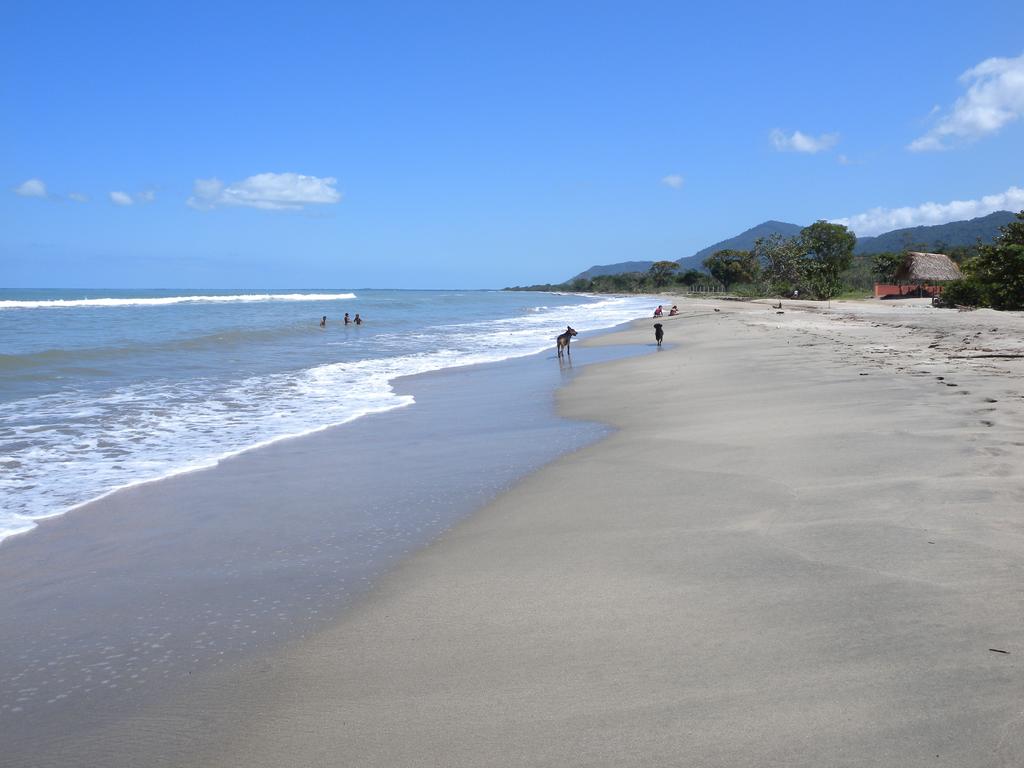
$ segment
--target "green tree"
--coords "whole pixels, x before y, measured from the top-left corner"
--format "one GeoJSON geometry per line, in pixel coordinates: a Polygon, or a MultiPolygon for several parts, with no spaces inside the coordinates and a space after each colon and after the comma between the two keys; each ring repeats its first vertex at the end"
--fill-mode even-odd
{"type": "Polygon", "coordinates": [[[827,300],[837,295],[842,289],[841,273],[837,273],[833,268],[821,262],[810,260],[805,264],[804,275],[805,284],[812,298],[820,300],[827,300]]]}
{"type": "Polygon", "coordinates": [[[957,263],[960,264],[977,255],[980,243],[975,245],[970,245],[948,246],[946,249],[937,251],[948,256],[957,263]]]}
{"type": "Polygon", "coordinates": [[[842,285],[841,275],[852,263],[854,247],[856,243],[856,236],[844,226],[820,220],[800,231],[800,245],[804,252],[804,273],[808,286],[816,299],[830,299],[840,291],[842,285]]]}
{"type": "Polygon", "coordinates": [[[1017,214],[1017,220],[1000,228],[1001,234],[991,245],[978,245],[978,255],[964,265],[969,281],[980,288],[982,303],[1000,310],[1024,310],[1024,209],[1017,214]]]}
{"type": "Polygon", "coordinates": [[[591,284],[592,281],[586,278],[575,278],[570,285],[570,289],[575,292],[585,292],[590,290],[591,284]]]}
{"type": "Polygon", "coordinates": [[[894,283],[896,272],[903,262],[904,258],[903,254],[888,252],[872,255],[872,273],[879,283],[894,283]]]}
{"type": "Polygon", "coordinates": [[[753,253],[757,262],[761,267],[762,280],[766,291],[789,295],[793,290],[802,288],[804,284],[803,267],[804,252],[797,238],[783,236],[779,233],[774,233],[766,237],[759,238],[755,243],[753,253]]]}
{"type": "Polygon", "coordinates": [[[670,282],[672,275],[680,266],[677,262],[664,260],[655,262],[648,270],[648,274],[656,287],[662,287],[666,285],[670,282]]]}
{"type": "Polygon", "coordinates": [[[723,284],[727,291],[733,285],[737,283],[753,282],[757,277],[759,270],[757,260],[751,251],[724,249],[716,252],[704,260],[703,264],[713,277],[723,284]]]}
{"type": "Polygon", "coordinates": [[[695,269],[688,269],[684,272],[676,276],[676,281],[681,284],[690,287],[698,284],[703,280],[707,278],[707,274],[695,269]]]}

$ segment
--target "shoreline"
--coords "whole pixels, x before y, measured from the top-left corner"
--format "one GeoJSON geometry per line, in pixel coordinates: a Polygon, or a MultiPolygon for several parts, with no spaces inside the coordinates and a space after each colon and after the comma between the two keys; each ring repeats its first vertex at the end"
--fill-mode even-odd
{"type": "MultiPolygon", "coordinates": [[[[83,509],[102,501],[120,492],[154,483],[158,483],[180,476],[216,468],[219,464],[251,451],[260,450],[280,442],[304,438],[326,430],[341,427],[367,417],[402,409],[416,403],[414,399],[408,401],[392,403],[380,407],[370,408],[336,421],[311,427],[298,432],[273,436],[239,448],[234,448],[210,457],[192,460],[184,465],[166,470],[163,474],[128,481],[84,500],[41,515],[27,518],[27,528],[0,531],[0,558],[4,550],[4,542],[33,532],[43,523],[83,509]]],[[[386,381],[389,394],[394,394],[399,382],[419,376],[458,370],[475,366],[498,364],[513,360],[521,360],[544,354],[546,350],[540,349],[491,360],[475,361],[398,375],[386,381]]],[[[598,329],[589,333],[600,335],[615,332],[623,323],[598,329]]],[[[651,301],[657,301],[657,297],[652,296],[651,301]]],[[[301,294],[281,294],[292,296],[301,294]]],[[[229,300],[238,296],[228,296],[229,300]]],[[[346,296],[355,294],[336,294],[346,296]]],[[[141,299],[132,301],[151,301],[141,299]]]]}
{"type": "MultiPolygon", "coordinates": [[[[218,465],[128,487],[67,514],[47,519],[29,536],[11,537],[2,548],[0,609],[10,629],[0,641],[0,729],[12,765],[34,765],[32,753],[57,727],[67,743],[81,745],[101,723],[125,721],[137,707],[153,705],[218,666],[252,658],[324,627],[361,599],[376,578],[459,519],[474,512],[512,482],[563,453],[598,438],[605,428],[553,418],[555,386],[576,374],[571,366],[558,366],[551,352],[400,377],[392,382],[397,392],[416,396],[417,409],[395,409],[237,454],[218,465]]],[[[577,365],[639,352],[614,349],[586,355],[577,365]]]]}
{"type": "MultiPolygon", "coordinates": [[[[1011,765],[1023,746],[1017,723],[1016,658],[1022,602],[1013,576],[1024,562],[1024,530],[1012,510],[1019,506],[1022,394],[1013,360],[960,360],[966,323],[989,351],[1018,344],[1021,316],[995,315],[1006,329],[992,336],[993,317],[923,313],[919,328],[902,315],[888,323],[841,308],[776,316],[764,305],[729,306],[667,329],[667,346],[657,353],[590,366],[557,394],[559,413],[574,420],[599,418],[617,431],[518,480],[510,489],[402,562],[335,623],[267,655],[220,667],[190,683],[180,696],[98,729],[81,758],[91,764],[218,765],[365,765],[596,764],[823,765],[933,765],[936,753],[958,765],[1011,765]],[[951,349],[941,361],[930,344],[951,349]]],[[[648,317],[593,344],[653,345],[648,317]]],[[[59,744],[37,764],[57,764],[59,744]]]]}

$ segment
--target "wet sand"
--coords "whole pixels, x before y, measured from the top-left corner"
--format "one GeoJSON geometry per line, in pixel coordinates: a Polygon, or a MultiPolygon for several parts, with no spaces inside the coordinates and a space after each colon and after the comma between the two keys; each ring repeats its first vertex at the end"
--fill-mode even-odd
{"type": "MultiPolygon", "coordinates": [[[[944,312],[913,304],[786,305],[780,316],[765,303],[691,302],[665,324],[667,347],[658,353],[589,367],[558,394],[561,415],[612,425],[617,432],[543,467],[397,566],[333,623],[263,654],[212,668],[172,697],[97,728],[75,751],[77,765],[276,766],[683,765],[706,766],[1012,766],[1024,755],[1024,589],[1024,436],[1023,321],[1019,314],[944,312]]],[[[653,342],[649,319],[598,342],[647,346],[653,342]]],[[[35,754],[33,765],[58,765],[70,752],[59,740],[35,754]]]]}
{"type": "MultiPolygon", "coordinates": [[[[109,744],[104,730],[124,726],[138,712],[186,692],[213,669],[261,657],[331,624],[396,562],[490,500],[516,480],[565,452],[599,439],[608,429],[600,424],[559,419],[554,412],[554,390],[580,369],[558,363],[551,353],[486,365],[465,367],[397,380],[396,390],[416,396],[415,405],[240,454],[212,468],[128,488],[42,524],[36,531],[4,540],[0,549],[0,764],[7,766],[50,765],[119,765],[137,762],[116,738],[109,744]]],[[[639,350],[610,348],[590,361],[634,355],[639,350]]]]}

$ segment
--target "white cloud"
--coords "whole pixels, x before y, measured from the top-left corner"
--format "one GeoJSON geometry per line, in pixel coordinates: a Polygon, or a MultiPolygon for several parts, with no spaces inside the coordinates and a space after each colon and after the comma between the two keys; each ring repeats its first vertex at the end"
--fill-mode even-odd
{"type": "Polygon", "coordinates": [[[972,141],[997,132],[1006,125],[1024,115],[1024,54],[1015,58],[990,58],[963,73],[958,81],[967,87],[966,93],[956,100],[951,110],[939,119],[938,123],[929,131],[909,144],[908,149],[912,151],[933,151],[951,148],[956,140],[972,141]]]}
{"type": "Polygon", "coordinates": [[[890,209],[876,208],[857,215],[831,220],[835,223],[846,225],[859,236],[870,236],[897,229],[922,225],[933,225],[983,216],[999,210],[1018,211],[1024,209],[1024,188],[1013,186],[1004,192],[986,196],[975,200],[960,200],[943,203],[928,202],[920,205],[890,209]]]}
{"type": "Polygon", "coordinates": [[[679,189],[683,187],[684,183],[684,179],[681,175],[675,174],[671,174],[661,178],[661,183],[673,189],[679,189]]]}
{"type": "Polygon", "coordinates": [[[48,196],[46,186],[44,182],[37,178],[33,178],[25,181],[14,190],[17,195],[25,197],[32,197],[45,198],[48,196]]]}
{"type": "Polygon", "coordinates": [[[76,202],[83,203],[89,202],[89,197],[82,193],[77,192],[73,192],[68,195],[69,199],[76,202]]]}
{"type": "Polygon", "coordinates": [[[194,183],[193,196],[188,199],[187,204],[194,208],[206,210],[221,206],[242,206],[270,210],[297,210],[308,204],[332,204],[341,201],[341,195],[335,188],[337,178],[308,176],[294,173],[265,173],[252,176],[240,181],[225,185],[220,179],[197,179],[194,183]]]}
{"type": "Polygon", "coordinates": [[[839,133],[822,134],[816,137],[805,134],[798,130],[789,135],[778,129],[774,129],[770,136],[773,145],[777,151],[792,151],[812,154],[831,148],[839,142],[839,133]]]}
{"type": "Polygon", "coordinates": [[[132,197],[123,191],[113,191],[109,193],[110,200],[115,204],[121,206],[129,206],[133,205],[134,201],[132,197]]]}

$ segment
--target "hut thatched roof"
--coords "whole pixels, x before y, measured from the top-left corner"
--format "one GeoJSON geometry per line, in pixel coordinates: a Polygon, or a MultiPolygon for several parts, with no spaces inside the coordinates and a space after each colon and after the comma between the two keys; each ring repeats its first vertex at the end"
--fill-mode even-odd
{"type": "Polygon", "coordinates": [[[961,278],[962,274],[957,264],[944,254],[916,252],[907,252],[903,262],[897,270],[895,276],[897,280],[901,281],[933,283],[954,280],[961,278]]]}

